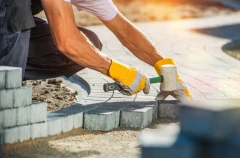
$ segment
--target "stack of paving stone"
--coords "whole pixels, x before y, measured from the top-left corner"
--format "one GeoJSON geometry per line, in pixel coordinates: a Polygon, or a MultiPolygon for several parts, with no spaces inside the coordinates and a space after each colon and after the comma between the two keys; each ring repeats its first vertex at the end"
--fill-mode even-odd
{"type": "Polygon", "coordinates": [[[23,87],[21,82],[22,78],[22,73],[21,68],[5,67],[1,66],[0,69],[0,122],[2,130],[2,134],[0,144],[14,143],[18,142],[22,142],[30,139],[34,139],[48,136],[47,129],[47,103],[32,103],[32,87],[23,87]]]}
{"type": "Polygon", "coordinates": [[[157,132],[152,133],[148,132],[142,133],[141,137],[142,153],[142,158],[157,158],[161,157],[166,158],[231,158],[240,158],[240,129],[239,131],[240,123],[240,100],[212,100],[207,102],[192,102],[180,105],[180,130],[165,129],[163,133],[164,129],[157,132]]]}

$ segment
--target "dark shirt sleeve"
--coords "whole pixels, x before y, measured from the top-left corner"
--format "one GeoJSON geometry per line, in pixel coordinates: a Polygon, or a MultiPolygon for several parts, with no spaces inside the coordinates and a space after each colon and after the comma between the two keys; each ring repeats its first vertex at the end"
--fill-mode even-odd
{"type": "Polygon", "coordinates": [[[15,32],[24,30],[29,29],[35,26],[31,9],[31,0],[2,0],[5,6],[6,10],[5,19],[6,17],[7,28],[9,32],[15,32]]]}
{"type": "Polygon", "coordinates": [[[41,12],[42,10],[43,12],[43,6],[42,8],[41,0],[32,0],[32,6],[31,4],[32,14],[35,15],[41,12]]]}
{"type": "Polygon", "coordinates": [[[7,30],[7,26],[5,17],[6,15],[6,9],[4,4],[2,0],[0,0],[0,34],[5,33],[7,30]]]}

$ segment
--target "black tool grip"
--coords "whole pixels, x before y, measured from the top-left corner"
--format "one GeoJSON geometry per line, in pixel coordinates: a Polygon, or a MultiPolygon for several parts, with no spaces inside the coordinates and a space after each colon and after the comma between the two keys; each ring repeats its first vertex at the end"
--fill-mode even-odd
{"type": "Polygon", "coordinates": [[[103,85],[103,88],[105,92],[117,90],[123,89],[116,83],[107,83],[103,85]]]}

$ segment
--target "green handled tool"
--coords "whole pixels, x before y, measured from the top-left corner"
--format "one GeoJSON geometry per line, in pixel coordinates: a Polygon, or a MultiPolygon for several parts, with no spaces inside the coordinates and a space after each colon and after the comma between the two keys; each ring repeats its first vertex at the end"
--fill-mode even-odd
{"type": "MultiPolygon", "coordinates": [[[[107,83],[103,85],[103,88],[105,92],[117,90],[121,90],[123,88],[116,83],[107,83]]],[[[150,84],[158,83],[162,83],[164,80],[164,78],[161,74],[161,76],[150,78],[149,77],[150,84]]]]}

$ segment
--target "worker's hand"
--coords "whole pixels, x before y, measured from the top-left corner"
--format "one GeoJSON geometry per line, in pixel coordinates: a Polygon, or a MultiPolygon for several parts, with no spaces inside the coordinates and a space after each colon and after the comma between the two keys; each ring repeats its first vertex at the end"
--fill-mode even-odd
{"type": "MultiPolygon", "coordinates": [[[[192,99],[192,95],[191,94],[188,90],[185,84],[179,75],[178,73],[177,76],[177,90],[171,91],[162,91],[161,85],[160,88],[160,93],[156,96],[156,100],[164,100],[170,95],[177,99],[178,100],[183,101],[187,100],[191,100],[192,99]]],[[[154,66],[159,76],[161,73],[161,66],[169,64],[176,65],[174,60],[169,58],[165,58],[167,59],[160,60],[157,62],[156,62],[154,66]]]]}
{"type": "Polygon", "coordinates": [[[119,86],[123,89],[118,91],[125,95],[131,95],[139,92],[143,90],[144,93],[147,94],[149,93],[150,87],[150,83],[148,79],[144,73],[140,70],[136,69],[136,68],[124,65],[114,60],[113,59],[109,70],[109,74],[111,78],[113,78],[119,86]]]}

